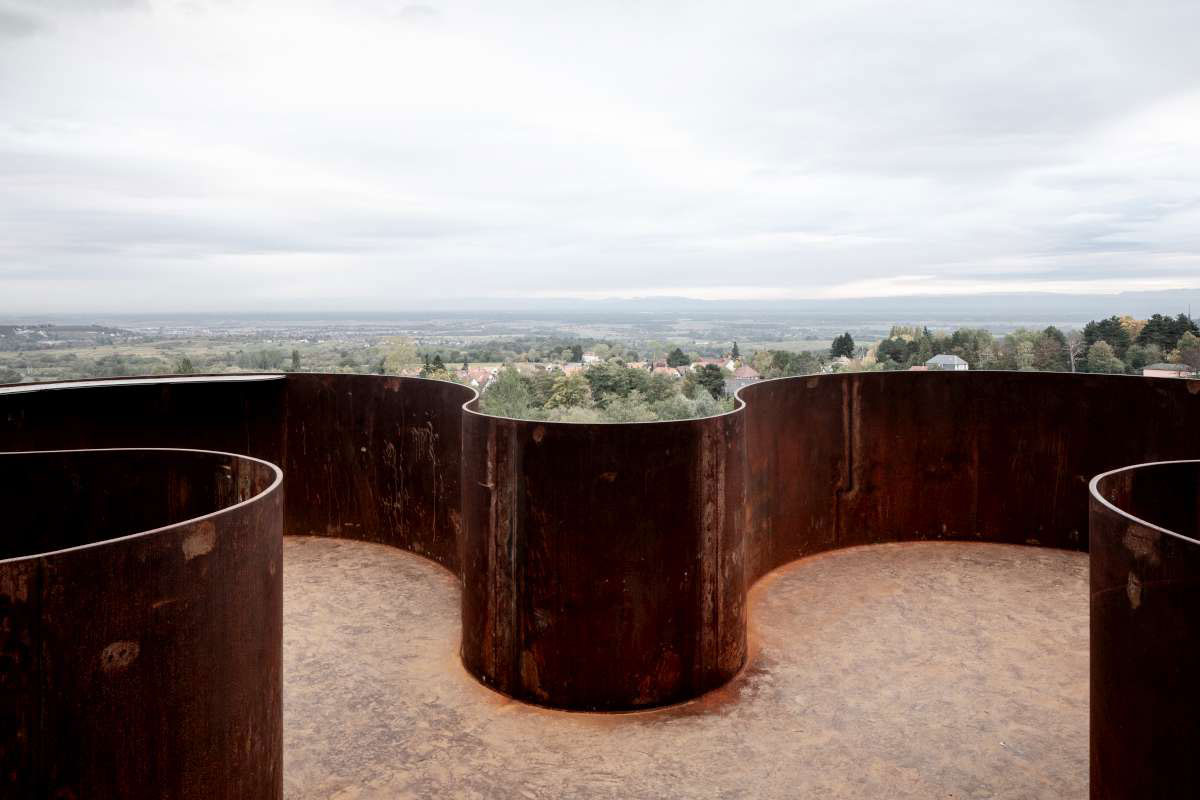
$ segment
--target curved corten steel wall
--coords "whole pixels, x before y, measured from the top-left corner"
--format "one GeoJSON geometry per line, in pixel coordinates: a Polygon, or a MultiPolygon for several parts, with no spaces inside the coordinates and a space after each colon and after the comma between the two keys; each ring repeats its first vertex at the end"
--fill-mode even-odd
{"type": "Polygon", "coordinates": [[[895,541],[953,539],[1087,549],[1088,480],[1100,472],[1143,461],[1194,457],[1200,453],[1200,381],[1119,376],[1008,372],[902,372],[854,374],[769,381],[741,390],[747,421],[750,577],[754,578],[797,558],[840,547],[895,541]]]}
{"type": "Polygon", "coordinates": [[[0,386],[0,451],[129,447],[166,447],[207,449],[251,455],[281,465],[283,438],[280,424],[285,384],[283,375],[250,375],[157,377],[0,386]]]}
{"type": "Polygon", "coordinates": [[[475,397],[473,389],[451,383],[399,377],[299,373],[286,375],[237,375],[156,377],[23,385],[0,388],[0,450],[125,446],[207,448],[247,454],[282,466],[288,481],[284,528],[288,533],[342,537],[394,545],[424,555],[457,572],[460,507],[461,406],[475,397]]]}
{"type": "Polygon", "coordinates": [[[0,560],[0,796],[74,798],[277,798],[281,796],[282,699],[281,472],[266,462],[225,453],[176,450],[87,450],[0,453],[0,494],[5,512],[0,560]]]}
{"type": "Polygon", "coordinates": [[[285,424],[281,434],[285,454],[281,462],[288,481],[287,533],[340,537],[389,544],[427,557],[458,573],[461,496],[462,405],[476,396],[472,389],[448,382],[385,376],[306,374],[288,374],[281,416],[285,424]]]}
{"type": "Polygon", "coordinates": [[[742,414],[736,413],[692,421],[611,426],[528,422],[495,418],[468,411],[464,417],[463,532],[463,663],[486,685],[523,700],[564,708],[604,710],[640,708],[692,698],[727,681],[742,667],[746,651],[743,525],[745,457],[742,414]]]}
{"type": "MultiPolygon", "coordinates": [[[[377,541],[422,553],[464,578],[462,656],[467,669],[491,686],[530,702],[575,709],[639,708],[686,699],[724,682],[745,660],[745,587],[774,567],[820,551],[876,542],[954,539],[1088,549],[1088,479],[1127,464],[1200,455],[1200,381],[1091,375],[929,372],[848,374],[767,381],[740,391],[743,407],[719,418],[634,425],[573,425],[504,420],[462,409],[476,394],[456,384],[391,377],[303,374],[103,382],[29,391],[0,389],[0,449],[137,445],[219,447],[282,463],[289,484],[284,531],[377,541]]],[[[1094,720],[1094,731],[1110,726],[1106,710],[1094,720]]]]}
{"type": "Polygon", "coordinates": [[[1091,797],[1097,800],[1124,798],[1174,798],[1194,795],[1200,783],[1200,761],[1196,760],[1200,738],[1200,461],[1150,463],[1101,474],[1091,483],[1091,797]]]}

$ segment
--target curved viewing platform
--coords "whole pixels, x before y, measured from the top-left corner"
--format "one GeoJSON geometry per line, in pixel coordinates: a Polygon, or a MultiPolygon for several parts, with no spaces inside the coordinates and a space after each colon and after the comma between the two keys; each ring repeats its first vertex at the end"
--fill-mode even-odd
{"type": "MultiPolygon", "coordinates": [[[[84,381],[0,394],[0,451],[149,447],[218,449],[230,481],[184,452],[141,457],[78,477],[74,461],[116,456],[4,455],[0,463],[44,459],[3,482],[6,505],[35,496],[6,546],[29,555],[64,548],[79,568],[69,614],[21,605],[24,560],[0,562],[0,609],[36,633],[6,644],[6,652],[39,652],[46,675],[74,676],[89,714],[115,714],[130,750],[104,756],[118,764],[141,754],[120,782],[49,768],[101,734],[42,727],[37,751],[3,741],[10,785],[93,796],[154,797],[169,773],[180,797],[480,796],[693,797],[1171,797],[1200,778],[1187,755],[1200,743],[1191,678],[1200,664],[1197,463],[1149,464],[1200,455],[1200,381],[1018,372],[843,374],[766,381],[740,391],[738,409],[719,416],[670,423],[580,424],[510,420],[477,413],[475,391],[452,383],[382,376],[303,374],[84,381]],[[195,651],[137,654],[147,673],[123,672],[125,698],[154,695],[155,714],[123,712],[99,689],[107,643],[143,641],[149,634],[223,644],[216,661],[195,651]],[[242,517],[247,520],[192,559],[179,527],[242,517]],[[165,572],[107,569],[135,545],[173,554],[165,572]],[[34,642],[76,638],[85,627],[98,644],[60,650],[34,642]],[[127,625],[120,635],[93,626],[86,606],[127,625]],[[230,699],[250,697],[240,714],[208,729],[230,699]],[[202,774],[185,768],[199,751],[213,768],[202,774]],[[164,674],[188,676],[180,685],[154,683],[164,674]],[[168,459],[152,470],[136,459],[168,459]]],[[[55,710],[55,694],[22,689],[43,709],[55,710]]]]}

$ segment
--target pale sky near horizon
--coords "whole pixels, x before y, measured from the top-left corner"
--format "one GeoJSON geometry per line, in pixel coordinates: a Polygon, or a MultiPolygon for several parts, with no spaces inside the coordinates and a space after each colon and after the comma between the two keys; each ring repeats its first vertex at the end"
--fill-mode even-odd
{"type": "Polygon", "coordinates": [[[1200,286],[1200,1],[1100,0],[864,2],[860,0],[709,2],[277,0],[0,0],[0,313],[180,310],[342,310],[418,308],[422,300],[491,297],[684,296],[715,299],[772,299],[1030,291],[1099,292],[1200,286]]]}

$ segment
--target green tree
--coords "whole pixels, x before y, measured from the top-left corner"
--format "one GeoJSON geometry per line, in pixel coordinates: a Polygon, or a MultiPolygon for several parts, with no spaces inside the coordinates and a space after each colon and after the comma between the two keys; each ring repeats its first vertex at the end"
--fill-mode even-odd
{"type": "Polygon", "coordinates": [[[1195,370],[1200,370],[1200,337],[1190,331],[1183,333],[1178,342],[1178,346],[1176,349],[1180,363],[1186,364],[1195,370]]]}
{"type": "Polygon", "coordinates": [[[605,362],[591,367],[583,374],[589,383],[594,397],[598,405],[605,405],[608,397],[625,397],[635,390],[644,394],[650,390],[650,374],[644,370],[627,367],[616,362],[605,362]]]}
{"type": "Polygon", "coordinates": [[[647,373],[648,378],[646,387],[643,391],[645,398],[651,403],[657,403],[672,397],[678,396],[678,391],[676,380],[667,375],[659,374],[650,375],[647,373]]]}
{"type": "MultiPolygon", "coordinates": [[[[418,355],[416,346],[410,338],[396,337],[387,341],[385,349],[384,368],[387,374],[399,374],[405,368],[418,362],[418,355]]],[[[428,355],[424,360],[428,366],[428,355]]]]}
{"type": "Polygon", "coordinates": [[[185,355],[183,356],[175,363],[173,371],[176,374],[191,374],[195,372],[193,364],[189,357],[185,355]]]}
{"type": "MultiPolygon", "coordinates": [[[[244,369],[265,371],[281,369],[285,362],[285,353],[281,350],[269,348],[257,351],[242,352],[238,353],[238,366],[244,369]]],[[[348,352],[342,355],[348,357],[348,352]]]]}
{"type": "Polygon", "coordinates": [[[691,360],[679,347],[675,347],[668,355],[666,360],[668,366],[675,367],[687,366],[691,364],[691,360]]]}
{"type": "Polygon", "coordinates": [[[953,333],[949,339],[947,348],[950,353],[958,355],[969,363],[970,369],[986,369],[991,367],[995,358],[994,340],[990,332],[984,329],[960,328],[953,333]]]}
{"type": "Polygon", "coordinates": [[[807,351],[795,352],[779,350],[769,351],[769,360],[764,363],[756,358],[754,366],[763,374],[772,378],[811,374],[818,372],[821,366],[819,359],[812,353],[807,351]]]}
{"type": "Polygon", "coordinates": [[[855,354],[855,346],[854,339],[848,331],[833,340],[830,350],[830,357],[835,359],[844,356],[848,358],[853,358],[855,354]]]}
{"type": "Polygon", "coordinates": [[[479,406],[485,413],[510,418],[527,418],[530,410],[530,396],[526,383],[518,371],[511,367],[504,367],[497,373],[496,378],[482,393],[479,406]]]}
{"type": "Polygon", "coordinates": [[[1142,328],[1137,337],[1137,343],[1143,345],[1153,344],[1158,346],[1161,352],[1170,352],[1176,348],[1181,337],[1186,333],[1190,332],[1195,335],[1200,335],[1200,330],[1194,321],[1184,314],[1180,314],[1175,318],[1154,313],[1142,328]]]}
{"type": "Polygon", "coordinates": [[[1066,371],[1068,367],[1068,350],[1067,339],[1063,332],[1054,326],[1049,326],[1042,331],[1034,342],[1033,366],[1035,370],[1048,371],[1066,371]]]}
{"type": "Polygon", "coordinates": [[[695,371],[696,381],[703,388],[716,400],[725,394],[725,376],[721,368],[713,364],[708,364],[700,369],[695,371]]]}
{"type": "Polygon", "coordinates": [[[556,376],[554,372],[548,370],[540,369],[531,375],[523,376],[529,393],[529,401],[532,408],[544,408],[553,391],[556,376]]]}
{"type": "Polygon", "coordinates": [[[696,405],[692,400],[680,394],[675,393],[653,404],[652,407],[659,420],[678,420],[691,418],[696,416],[696,405]]]}
{"type": "Polygon", "coordinates": [[[583,348],[581,344],[575,344],[570,347],[570,361],[575,362],[582,362],[583,348]]]}
{"type": "Polygon", "coordinates": [[[440,353],[434,353],[431,359],[429,354],[425,354],[425,364],[420,373],[420,377],[427,378],[432,378],[442,380],[453,380],[452,376],[447,372],[445,364],[440,353]]]}
{"type": "Polygon", "coordinates": [[[608,422],[621,423],[654,421],[659,419],[640,391],[634,390],[626,397],[616,397],[611,399],[602,413],[602,418],[608,422]]]}
{"type": "Polygon", "coordinates": [[[593,400],[590,385],[583,375],[579,374],[563,375],[556,378],[552,392],[545,405],[547,409],[572,407],[589,408],[593,406],[593,400]]]}
{"type": "Polygon", "coordinates": [[[1086,324],[1083,330],[1084,339],[1089,348],[1098,341],[1103,341],[1109,344],[1117,358],[1123,358],[1126,350],[1131,343],[1131,336],[1128,328],[1117,315],[1098,321],[1093,320],[1086,324]]]}
{"type": "Polygon", "coordinates": [[[761,374],[766,375],[771,368],[773,359],[772,351],[762,350],[758,350],[753,353],[750,359],[750,365],[761,374]]]}
{"type": "Polygon", "coordinates": [[[1017,370],[1022,371],[1034,371],[1035,352],[1034,341],[1028,338],[1023,338],[1016,343],[1014,351],[1014,365],[1017,370]]]}
{"type": "Polygon", "coordinates": [[[298,372],[301,367],[301,357],[298,349],[293,349],[291,355],[291,371],[298,372]]]}
{"type": "Polygon", "coordinates": [[[702,417],[711,416],[727,412],[733,410],[734,404],[732,398],[715,398],[706,393],[701,392],[695,401],[696,417],[702,417]]]}
{"type": "Polygon", "coordinates": [[[603,422],[600,412],[595,409],[586,407],[557,407],[541,413],[541,418],[551,421],[558,422],[580,423],[591,424],[603,422]]]}
{"type": "Polygon", "coordinates": [[[1157,345],[1151,344],[1142,345],[1135,342],[1128,347],[1124,361],[1128,369],[1137,375],[1148,365],[1161,362],[1164,356],[1157,345]]]}
{"type": "Polygon", "coordinates": [[[915,350],[915,346],[913,341],[898,337],[893,337],[880,341],[876,348],[876,359],[880,362],[890,361],[896,364],[906,364],[915,350]]]}
{"type": "Polygon", "coordinates": [[[0,384],[13,384],[21,382],[23,377],[21,373],[16,370],[6,367],[0,367],[0,384]]]}
{"type": "Polygon", "coordinates": [[[1106,373],[1119,374],[1125,372],[1125,365],[1115,354],[1114,348],[1106,341],[1098,338],[1087,350],[1087,371],[1093,373],[1106,373]]]}
{"type": "Polygon", "coordinates": [[[734,341],[732,346],[731,353],[731,357],[736,360],[740,358],[740,353],[738,345],[736,341],[734,341]]]}

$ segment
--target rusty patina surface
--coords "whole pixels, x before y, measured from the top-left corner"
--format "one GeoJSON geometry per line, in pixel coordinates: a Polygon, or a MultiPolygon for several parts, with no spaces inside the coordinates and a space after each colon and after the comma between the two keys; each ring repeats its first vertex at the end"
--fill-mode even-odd
{"type": "Polygon", "coordinates": [[[1123,376],[1006,372],[898,372],[809,377],[764,382],[741,391],[747,417],[749,556],[752,577],[804,555],[845,546],[907,540],[958,540],[1024,544],[1088,550],[1088,481],[1100,472],[1147,461],[1195,457],[1200,451],[1200,382],[1123,376]]]}
{"type": "Polygon", "coordinates": [[[742,414],[735,413],[693,421],[610,426],[519,422],[468,412],[464,418],[463,634],[462,653],[465,666],[485,684],[526,701],[559,707],[594,710],[634,709],[688,699],[726,682],[743,664],[746,651],[745,588],[743,530],[745,456],[742,414]]]}
{"type": "Polygon", "coordinates": [[[281,474],[272,464],[231,454],[177,450],[98,450],[0,454],[0,490],[5,511],[0,574],[0,796],[16,798],[278,798],[282,789],[282,631],[281,474]]]}
{"type": "MultiPolygon", "coordinates": [[[[462,657],[467,668],[494,688],[532,702],[577,709],[636,708],[680,701],[718,685],[735,672],[744,658],[746,588],[771,569],[805,556],[853,545],[906,541],[962,540],[1088,550],[1088,479],[1122,465],[1200,455],[1200,382],[1099,375],[929,372],[816,376],[764,382],[741,391],[745,406],[719,418],[643,425],[568,425],[504,420],[462,411],[473,391],[442,382],[375,376],[294,374],[251,380],[224,377],[103,382],[0,393],[0,449],[126,445],[218,447],[282,463],[289,485],[284,531],[380,542],[420,553],[450,568],[464,580],[462,657]]],[[[1138,616],[1139,635],[1153,635],[1159,617],[1146,611],[1138,616]]],[[[1093,740],[1108,723],[1105,710],[1094,717],[1093,740]]]]}
{"type": "Polygon", "coordinates": [[[1200,740],[1200,553],[1200,461],[1143,464],[1098,476],[1091,485],[1091,795],[1094,800],[1125,798],[1174,798],[1192,795],[1200,784],[1200,761],[1195,757],[1200,740]]]}
{"type": "Polygon", "coordinates": [[[286,526],[287,533],[341,537],[392,545],[423,555],[450,569],[458,571],[461,497],[462,405],[476,396],[472,389],[448,382],[386,376],[289,374],[280,409],[284,455],[280,462],[288,479],[286,526]]]}

